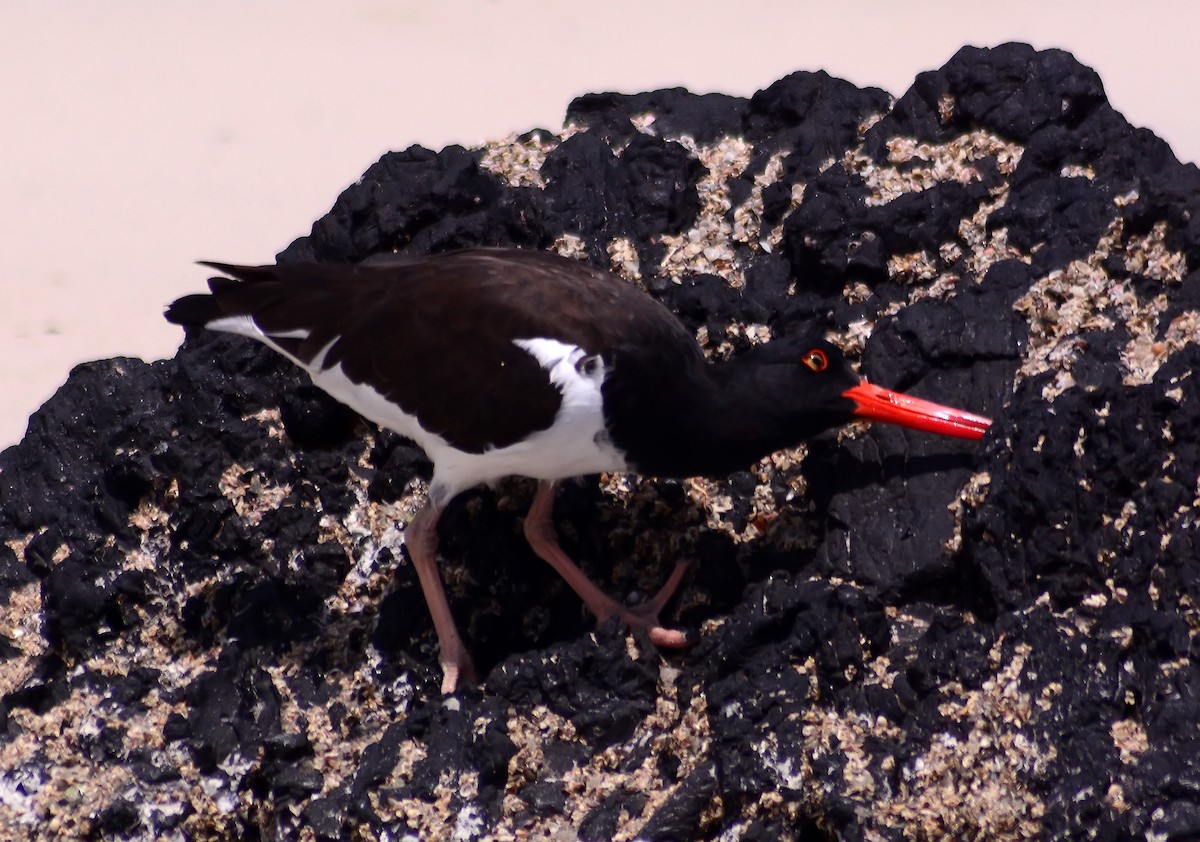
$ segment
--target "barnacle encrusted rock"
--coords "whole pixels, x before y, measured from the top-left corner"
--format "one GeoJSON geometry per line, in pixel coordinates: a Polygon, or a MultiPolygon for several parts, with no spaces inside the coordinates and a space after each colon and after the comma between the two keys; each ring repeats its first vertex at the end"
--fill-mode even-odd
{"type": "Polygon", "coordinates": [[[964,50],[897,99],[817,73],[796,72],[746,99],[678,90],[585,96],[570,105],[562,131],[538,129],[477,147],[385,154],[279,260],[357,261],[378,253],[418,254],[483,243],[549,249],[610,269],[671,306],[711,356],[726,356],[804,328],[825,330],[870,380],[993,415],[994,427],[979,445],[858,424],[724,477],[673,481],[611,474],[563,487],[555,515],[569,553],[622,600],[653,592],[679,557],[696,561],[669,619],[698,633],[692,651],[666,654],[613,625],[595,629],[572,593],[526,549],[520,526],[532,485],[518,479],[460,497],[441,519],[443,567],[453,608],[479,666],[484,685],[443,701],[431,623],[403,545],[403,526],[422,501],[430,465],[411,444],[356,419],[269,351],[233,336],[194,333],[172,361],[111,360],[79,366],[0,464],[0,837],[77,839],[941,839],[1192,838],[1200,833],[1200,560],[1200,277],[1200,173],[1110,108],[1097,75],[1065,53],[1018,45],[964,50]]]}

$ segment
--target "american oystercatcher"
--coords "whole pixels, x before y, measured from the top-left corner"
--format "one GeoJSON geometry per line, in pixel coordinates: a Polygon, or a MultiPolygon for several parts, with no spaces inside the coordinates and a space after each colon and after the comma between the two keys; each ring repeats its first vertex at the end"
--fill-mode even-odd
{"type": "Polygon", "coordinates": [[[657,616],[683,577],[687,565],[678,562],[664,587],[644,604],[628,608],[602,592],[560,549],[551,517],[557,480],[614,470],[666,477],[719,476],[744,468],[764,456],[854,419],[882,421],[949,436],[979,439],[990,425],[989,419],[870,385],[857,377],[834,346],[815,336],[781,337],[726,360],[709,362],[694,337],[667,308],[629,283],[575,260],[537,251],[482,248],[371,265],[292,264],[255,267],[206,263],[224,275],[209,280],[210,293],[181,297],[165,311],[169,322],[251,336],[307,370],[316,385],[375,423],[410,438],[425,450],[434,466],[427,502],[407,526],[404,537],[437,630],[445,694],[475,676],[472,661],[454,623],[436,563],[438,517],[452,497],[473,486],[515,474],[540,480],[523,529],[533,551],[557,570],[601,622],[614,616],[644,629],[658,646],[678,649],[688,643],[683,632],[661,626],[657,616]]]}

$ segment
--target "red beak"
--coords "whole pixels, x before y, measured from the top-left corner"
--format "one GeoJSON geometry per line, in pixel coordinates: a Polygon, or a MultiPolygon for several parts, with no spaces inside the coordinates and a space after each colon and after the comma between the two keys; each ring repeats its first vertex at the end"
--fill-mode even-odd
{"type": "Polygon", "coordinates": [[[980,439],[992,423],[988,418],[875,386],[864,381],[842,393],[843,397],[849,398],[857,405],[853,413],[856,418],[895,424],[910,428],[959,438],[980,439]]]}

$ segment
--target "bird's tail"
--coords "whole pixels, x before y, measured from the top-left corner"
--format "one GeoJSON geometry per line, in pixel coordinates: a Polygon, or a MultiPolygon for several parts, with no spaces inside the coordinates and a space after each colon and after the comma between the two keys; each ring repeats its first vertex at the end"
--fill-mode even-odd
{"type": "Polygon", "coordinates": [[[164,313],[165,319],[174,324],[191,327],[201,327],[221,317],[222,313],[213,294],[190,294],[177,299],[168,306],[164,313]]]}
{"type": "Polygon", "coordinates": [[[172,302],[163,313],[167,321],[184,326],[204,327],[232,315],[246,315],[253,312],[253,301],[244,301],[238,293],[245,288],[245,281],[275,280],[268,267],[249,267],[207,262],[201,264],[235,277],[213,277],[208,280],[210,292],[186,295],[172,302]]]}

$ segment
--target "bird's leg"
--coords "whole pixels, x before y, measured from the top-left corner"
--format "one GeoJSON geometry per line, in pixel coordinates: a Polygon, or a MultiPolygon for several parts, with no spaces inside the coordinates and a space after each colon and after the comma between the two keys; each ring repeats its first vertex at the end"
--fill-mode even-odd
{"type": "Polygon", "coordinates": [[[436,555],[438,542],[436,526],[442,510],[431,500],[416,514],[405,529],[404,539],[418,576],[434,624],[439,646],[439,660],[443,670],[442,693],[449,694],[454,693],[460,681],[474,683],[476,679],[472,659],[460,636],[452,616],[442,581],[437,568],[436,555]]]}
{"type": "Polygon", "coordinates": [[[541,481],[524,523],[524,533],[529,544],[535,553],[553,567],[579,596],[601,624],[615,615],[628,625],[644,628],[655,645],[664,648],[684,648],[691,644],[684,631],[662,627],[657,615],[677,588],[690,565],[686,562],[678,562],[664,586],[648,602],[630,609],[602,592],[560,547],[552,520],[555,486],[555,482],[541,481]]]}

